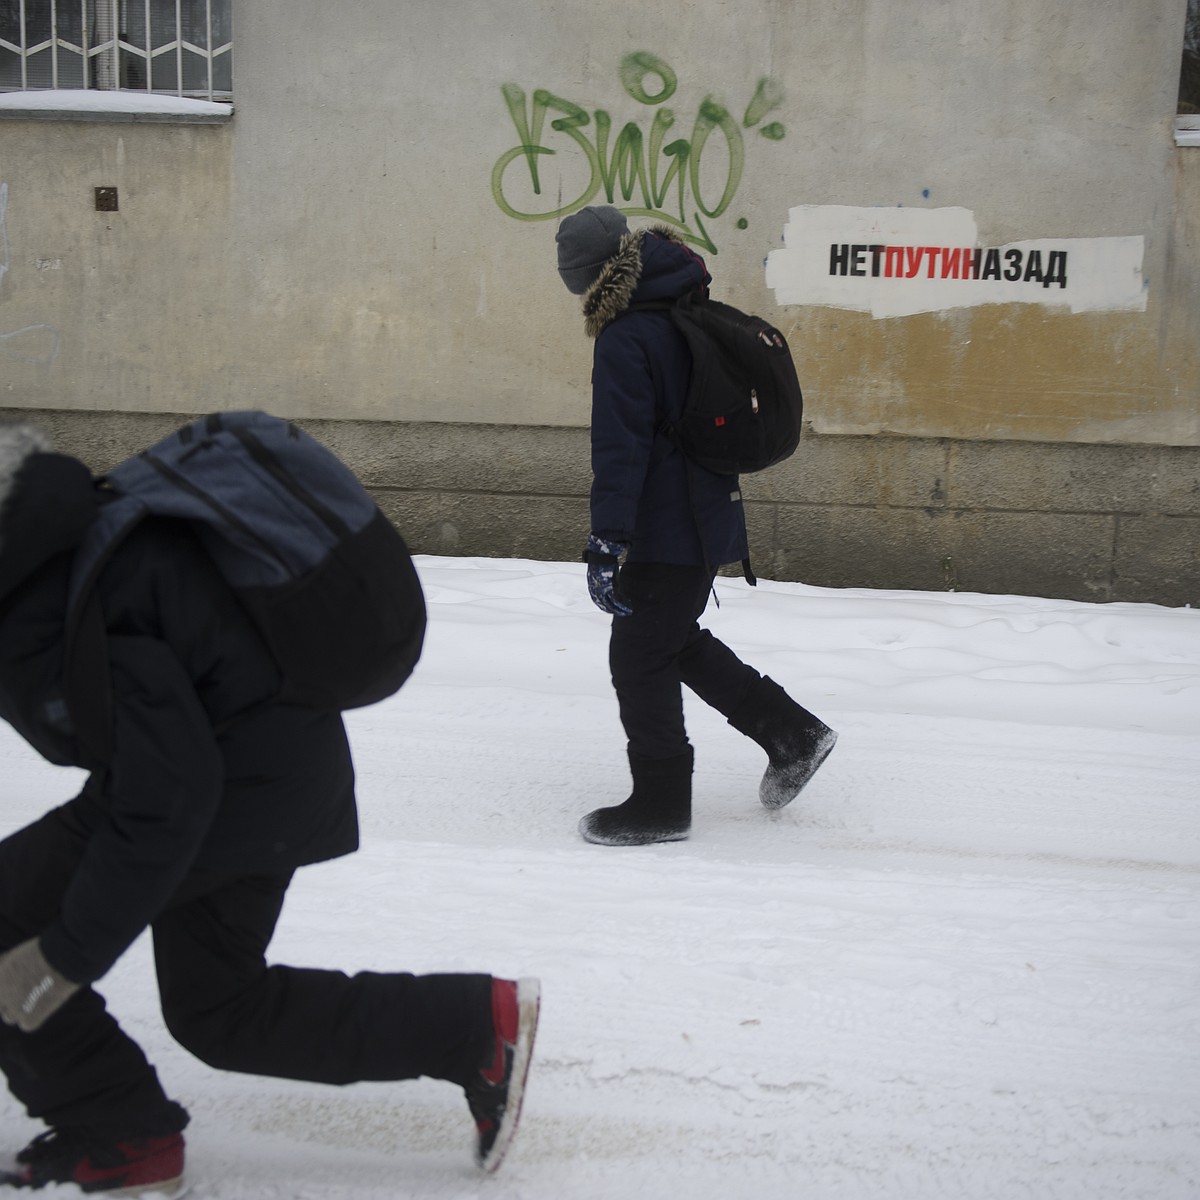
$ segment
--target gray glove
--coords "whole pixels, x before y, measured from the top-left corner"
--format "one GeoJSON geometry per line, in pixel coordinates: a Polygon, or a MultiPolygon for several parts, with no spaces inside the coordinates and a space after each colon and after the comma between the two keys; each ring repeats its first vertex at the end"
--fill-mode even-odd
{"type": "Polygon", "coordinates": [[[35,1031],[78,990],[79,985],[68,980],[48,964],[35,937],[0,956],[0,1020],[25,1032],[35,1031]]]}

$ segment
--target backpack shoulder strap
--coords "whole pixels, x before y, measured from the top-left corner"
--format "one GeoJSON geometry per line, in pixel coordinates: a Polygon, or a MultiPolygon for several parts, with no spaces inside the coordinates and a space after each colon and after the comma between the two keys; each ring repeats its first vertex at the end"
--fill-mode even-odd
{"type": "Polygon", "coordinates": [[[92,764],[103,765],[110,761],[112,750],[112,686],[106,626],[95,583],[115,549],[146,513],[142,506],[128,497],[116,497],[105,504],[74,555],[69,585],[63,659],[63,692],[77,741],[92,764]]]}
{"type": "Polygon", "coordinates": [[[63,685],[67,707],[75,737],[90,765],[105,765],[112,759],[112,682],[108,659],[107,634],[98,595],[93,588],[82,602],[69,630],[64,660],[63,685]]]}
{"type": "Polygon", "coordinates": [[[639,312],[658,311],[669,311],[675,308],[678,301],[666,300],[647,301],[632,303],[613,319],[619,319],[624,316],[639,312]]]}

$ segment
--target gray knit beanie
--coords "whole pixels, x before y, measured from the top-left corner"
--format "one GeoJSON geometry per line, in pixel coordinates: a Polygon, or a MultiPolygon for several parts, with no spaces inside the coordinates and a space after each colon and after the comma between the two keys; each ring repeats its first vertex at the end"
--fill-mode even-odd
{"type": "Polygon", "coordinates": [[[573,294],[582,295],[598,277],[605,263],[617,253],[622,239],[628,232],[627,218],[615,208],[610,206],[589,206],[567,217],[561,222],[556,237],[558,253],[558,270],[566,286],[573,294]]]}

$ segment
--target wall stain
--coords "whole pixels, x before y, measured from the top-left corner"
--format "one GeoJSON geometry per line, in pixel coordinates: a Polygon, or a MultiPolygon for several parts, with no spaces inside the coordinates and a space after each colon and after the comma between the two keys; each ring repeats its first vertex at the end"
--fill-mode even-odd
{"type": "MultiPolygon", "coordinates": [[[[58,356],[60,345],[60,337],[57,329],[47,324],[36,324],[0,334],[0,355],[22,362],[40,366],[47,366],[53,363],[58,356]]],[[[8,190],[7,183],[0,181],[0,290],[9,269],[10,259],[6,217],[7,213],[8,190]]]]}

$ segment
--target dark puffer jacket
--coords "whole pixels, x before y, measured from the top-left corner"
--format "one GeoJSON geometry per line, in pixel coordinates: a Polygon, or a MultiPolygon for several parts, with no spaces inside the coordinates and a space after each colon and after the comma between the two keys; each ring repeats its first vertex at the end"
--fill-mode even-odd
{"type": "Polygon", "coordinates": [[[743,506],[737,476],[719,476],[695,466],[691,471],[690,499],[687,463],[660,427],[664,418],[675,420],[682,412],[691,372],[691,352],[666,310],[628,311],[632,304],[673,300],[710,282],[704,261],[685,246],[668,226],[629,233],[582,299],[587,333],[595,339],[592,382],[592,461],[591,520],[593,533],[630,544],[628,561],[715,566],[744,559],[748,553],[743,506]]]}
{"type": "MultiPolygon", "coordinates": [[[[350,852],[358,845],[352,762],[340,715],[274,704],[279,672],[260,637],[188,528],[177,521],[153,520],[145,522],[114,552],[97,585],[108,633],[114,709],[114,751],[108,767],[94,771],[68,813],[89,839],[57,919],[40,937],[45,957],[71,980],[88,983],[100,977],[161,911],[191,868],[231,874],[278,872],[350,852]]],[[[63,705],[60,669],[71,548],[49,542],[41,561],[12,563],[8,554],[23,543],[21,524],[36,517],[38,505],[6,505],[0,536],[0,712],[49,762],[84,766],[63,705]]],[[[37,457],[18,480],[27,489],[36,474],[37,457]]]]}

